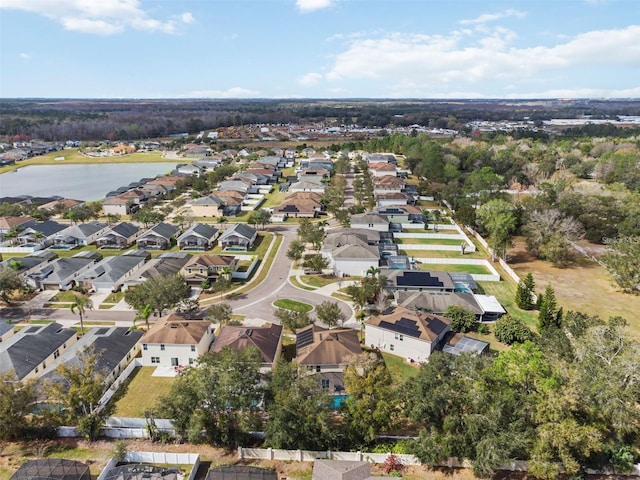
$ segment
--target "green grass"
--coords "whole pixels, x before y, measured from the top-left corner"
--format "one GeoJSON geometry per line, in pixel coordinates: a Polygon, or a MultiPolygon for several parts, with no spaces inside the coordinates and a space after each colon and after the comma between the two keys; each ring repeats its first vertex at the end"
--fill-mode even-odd
{"type": "Polygon", "coordinates": [[[344,301],[351,302],[353,300],[351,296],[338,292],[333,292],[331,295],[331,296],[344,301]]]}
{"type": "Polygon", "coordinates": [[[485,266],[481,265],[459,264],[430,264],[422,263],[418,265],[420,270],[428,270],[437,271],[454,272],[476,274],[492,274],[485,266]]]}
{"type": "Polygon", "coordinates": [[[427,251],[421,250],[406,250],[402,249],[398,251],[400,255],[404,255],[409,257],[448,258],[484,259],[489,258],[481,251],[470,252],[468,250],[463,257],[461,254],[460,249],[450,251],[446,250],[431,250],[427,251]]]}
{"type": "Polygon", "coordinates": [[[116,403],[114,415],[124,417],[144,417],[144,411],[154,407],[157,403],[161,396],[167,396],[170,392],[171,386],[174,382],[175,378],[171,377],[151,377],[156,367],[140,367],[134,371],[129,380],[126,392],[116,403]]]}
{"type": "Polygon", "coordinates": [[[455,246],[459,246],[465,240],[459,239],[454,239],[420,238],[396,238],[395,242],[401,245],[421,244],[430,245],[440,245],[455,246]]]}
{"type": "Polygon", "coordinates": [[[63,309],[67,309],[71,307],[72,303],[65,303],[61,302],[57,303],[47,302],[44,305],[45,308],[63,309]]]}
{"type": "Polygon", "coordinates": [[[332,275],[301,275],[300,278],[302,282],[313,287],[318,287],[318,288],[340,281],[341,279],[332,275]]]}
{"type": "Polygon", "coordinates": [[[290,275],[289,280],[293,285],[297,287],[305,290],[310,291],[316,290],[316,288],[305,285],[299,282],[296,276],[291,276],[290,275]]]}
{"type": "Polygon", "coordinates": [[[305,303],[289,299],[279,299],[273,302],[274,306],[290,310],[297,312],[301,312],[303,313],[310,312],[313,308],[313,306],[305,303]]]}
{"type": "Polygon", "coordinates": [[[117,303],[119,302],[124,298],[125,294],[124,292],[116,292],[109,294],[109,295],[104,301],[103,303],[117,303]]]}
{"type": "Polygon", "coordinates": [[[76,293],[72,291],[60,291],[49,300],[52,302],[73,302],[74,299],[76,295],[76,293]]]}
{"type": "Polygon", "coordinates": [[[500,303],[508,312],[512,316],[520,319],[531,328],[537,329],[537,322],[538,312],[522,310],[515,305],[515,295],[516,287],[513,282],[503,280],[499,282],[478,282],[478,286],[482,293],[495,296],[500,303]]]}
{"type": "Polygon", "coordinates": [[[383,352],[381,354],[388,369],[397,373],[397,375],[400,379],[403,382],[410,379],[414,377],[418,374],[419,368],[416,366],[411,365],[406,363],[402,357],[383,352]]]}
{"type": "Polygon", "coordinates": [[[37,325],[48,324],[53,323],[53,320],[47,320],[41,319],[43,320],[29,320],[28,324],[33,324],[37,325]]]}

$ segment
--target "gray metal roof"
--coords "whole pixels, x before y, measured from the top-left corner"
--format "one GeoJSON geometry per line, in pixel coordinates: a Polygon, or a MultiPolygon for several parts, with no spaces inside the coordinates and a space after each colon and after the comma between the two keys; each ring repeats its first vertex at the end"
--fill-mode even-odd
{"type": "Polygon", "coordinates": [[[55,323],[27,327],[16,334],[7,341],[0,344],[0,372],[4,373],[13,370],[17,379],[22,379],[51,355],[66,342],[78,333],[72,328],[64,328],[61,324],[55,323]]]}

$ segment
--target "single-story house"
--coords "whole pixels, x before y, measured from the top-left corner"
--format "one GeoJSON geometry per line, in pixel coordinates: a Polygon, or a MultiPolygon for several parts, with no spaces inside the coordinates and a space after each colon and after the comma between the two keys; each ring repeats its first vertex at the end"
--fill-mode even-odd
{"type": "Polygon", "coordinates": [[[192,257],[192,255],[184,252],[167,252],[161,254],[145,263],[131,274],[125,282],[124,287],[125,289],[139,285],[151,278],[161,275],[171,275],[179,273],[183,267],[192,257]]]}
{"type": "Polygon", "coordinates": [[[5,341],[0,344],[0,374],[13,372],[16,380],[28,380],[40,377],[46,369],[50,365],[61,355],[77,341],[77,333],[75,329],[65,328],[56,322],[43,325],[32,325],[24,328],[5,341]]]}
{"type": "Polygon", "coordinates": [[[398,291],[415,291],[420,292],[424,291],[447,292],[453,292],[455,289],[455,284],[448,272],[415,270],[401,270],[385,269],[381,274],[385,276],[387,280],[385,289],[392,293],[398,291]]]}
{"type": "Polygon", "coordinates": [[[79,276],[78,280],[87,290],[97,292],[114,292],[118,291],[137,269],[145,263],[150,260],[151,256],[149,252],[142,250],[131,250],[120,255],[110,256],[105,258],[96,264],[89,270],[79,276]]]}
{"type": "Polygon", "coordinates": [[[82,223],[71,226],[57,233],[53,238],[53,245],[57,248],[67,248],[71,249],[81,246],[86,246],[92,244],[105,233],[109,230],[109,226],[104,223],[93,221],[94,222],[82,223]]]}
{"type": "Polygon", "coordinates": [[[280,357],[282,350],[282,334],[283,326],[278,324],[267,323],[259,327],[231,326],[228,325],[223,327],[211,347],[211,352],[220,352],[224,347],[232,348],[241,352],[250,347],[255,348],[259,353],[262,360],[261,369],[261,373],[272,371],[277,362],[280,357]]]}
{"type": "Polygon", "coordinates": [[[393,176],[397,176],[396,166],[390,163],[384,162],[374,162],[368,164],[369,171],[373,174],[374,177],[393,176]]]}
{"type": "Polygon", "coordinates": [[[21,257],[10,257],[0,262],[0,268],[12,268],[23,278],[33,271],[34,271],[39,267],[56,259],[58,256],[55,252],[48,250],[40,250],[21,257]]]}
{"type": "Polygon", "coordinates": [[[257,238],[257,230],[245,224],[237,223],[234,224],[223,232],[219,239],[219,243],[224,249],[243,250],[249,250],[253,247],[257,238]]]}
{"type": "Polygon", "coordinates": [[[346,244],[336,248],[329,253],[330,260],[334,275],[339,277],[346,276],[364,276],[371,267],[378,268],[380,264],[380,257],[378,248],[375,246],[371,246],[363,242],[354,244],[346,244]]]}
{"type": "Polygon", "coordinates": [[[19,235],[16,239],[16,243],[23,246],[34,245],[43,248],[52,245],[54,236],[69,227],[68,226],[54,221],[45,221],[32,224],[20,231],[19,235]]]}
{"type": "Polygon", "coordinates": [[[193,365],[200,356],[208,351],[214,337],[213,326],[209,320],[187,320],[176,314],[171,314],[159,319],[141,339],[142,347],[142,365],[147,366],[158,366],[172,368],[177,371],[186,366],[193,365]]]}
{"type": "Polygon", "coordinates": [[[101,236],[96,241],[97,248],[116,249],[122,249],[127,248],[133,244],[142,232],[142,229],[138,226],[128,222],[122,222],[111,227],[101,236]]]}
{"type": "Polygon", "coordinates": [[[119,215],[127,215],[138,210],[143,203],[148,199],[149,194],[141,189],[135,188],[126,191],[116,196],[106,198],[103,202],[103,211],[104,215],[112,214],[119,215]]]}
{"type": "Polygon", "coordinates": [[[137,238],[136,242],[137,248],[150,249],[165,249],[171,247],[171,241],[180,230],[177,226],[168,223],[162,222],[152,227],[137,238]]]}
{"type": "Polygon", "coordinates": [[[220,232],[218,229],[210,225],[202,223],[198,223],[193,225],[177,238],[178,247],[182,250],[208,250],[214,247],[216,238],[219,236],[220,232]]]}
{"type": "Polygon", "coordinates": [[[288,189],[288,192],[294,193],[299,192],[307,192],[324,193],[326,186],[326,184],[318,182],[306,181],[299,181],[291,184],[288,189]]]}
{"type": "Polygon", "coordinates": [[[102,259],[102,255],[96,252],[83,251],[78,253],[72,257],[66,258],[58,258],[34,269],[26,275],[25,280],[28,285],[34,288],[42,290],[68,290],[81,282],[82,274],[93,268],[94,265],[102,259]]]}

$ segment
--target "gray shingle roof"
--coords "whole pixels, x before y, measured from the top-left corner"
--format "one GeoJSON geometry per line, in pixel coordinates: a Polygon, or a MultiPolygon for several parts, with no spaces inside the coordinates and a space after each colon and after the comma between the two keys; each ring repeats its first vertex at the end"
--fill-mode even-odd
{"type": "Polygon", "coordinates": [[[178,238],[178,242],[179,240],[190,235],[194,235],[211,240],[217,235],[218,229],[210,225],[202,223],[198,223],[193,225],[178,238]]]}
{"type": "Polygon", "coordinates": [[[8,340],[0,345],[0,372],[14,371],[17,379],[22,379],[51,355],[67,341],[78,333],[74,329],[66,328],[56,322],[45,325],[31,326],[22,330],[8,340]]]}
{"type": "Polygon", "coordinates": [[[173,236],[179,231],[178,227],[168,223],[162,222],[152,227],[140,236],[139,239],[141,239],[148,235],[156,235],[164,238],[169,239],[173,236]]]}
{"type": "Polygon", "coordinates": [[[253,228],[246,224],[241,223],[237,223],[225,230],[225,232],[221,235],[220,239],[221,243],[224,239],[233,234],[237,234],[246,238],[249,239],[253,238],[257,233],[257,230],[253,228]]]}
{"type": "Polygon", "coordinates": [[[140,227],[137,226],[128,222],[123,222],[111,227],[110,231],[124,238],[128,238],[140,231],[140,227]]]}

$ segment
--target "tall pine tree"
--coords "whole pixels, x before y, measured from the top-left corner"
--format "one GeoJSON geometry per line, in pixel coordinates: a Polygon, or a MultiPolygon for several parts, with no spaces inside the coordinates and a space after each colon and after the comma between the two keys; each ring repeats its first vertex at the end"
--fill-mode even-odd
{"type": "Polygon", "coordinates": [[[520,281],[517,287],[515,298],[516,303],[518,307],[524,310],[531,310],[533,307],[533,297],[535,286],[534,280],[532,274],[528,273],[524,280],[520,281]]]}
{"type": "Polygon", "coordinates": [[[550,283],[548,284],[542,297],[540,304],[538,319],[538,328],[541,333],[550,328],[559,326],[559,318],[555,293],[550,283]]]}

